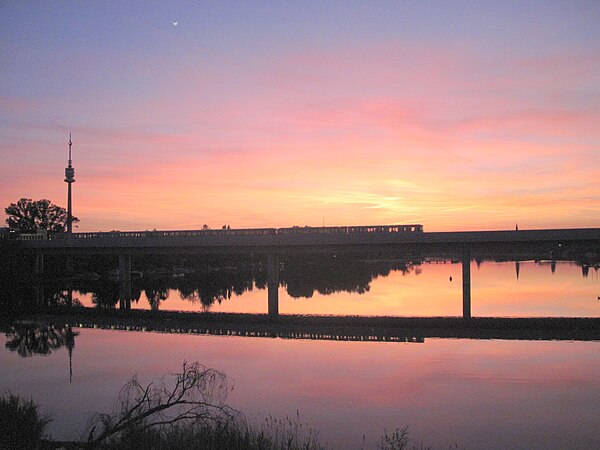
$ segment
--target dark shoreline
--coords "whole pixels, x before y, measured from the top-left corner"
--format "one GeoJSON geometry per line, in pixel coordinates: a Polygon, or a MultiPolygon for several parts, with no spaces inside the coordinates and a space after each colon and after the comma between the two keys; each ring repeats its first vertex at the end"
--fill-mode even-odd
{"type": "Polygon", "coordinates": [[[79,308],[56,312],[25,314],[18,317],[20,321],[44,322],[57,326],[69,326],[81,328],[97,328],[136,331],[148,331],[172,333],[222,335],[299,339],[362,341],[420,342],[427,338],[506,339],[529,340],[600,340],[600,318],[529,318],[477,317],[466,319],[459,317],[389,317],[288,315],[271,316],[264,314],[218,313],[197,313],[162,311],[130,310],[126,311],[79,308]]]}

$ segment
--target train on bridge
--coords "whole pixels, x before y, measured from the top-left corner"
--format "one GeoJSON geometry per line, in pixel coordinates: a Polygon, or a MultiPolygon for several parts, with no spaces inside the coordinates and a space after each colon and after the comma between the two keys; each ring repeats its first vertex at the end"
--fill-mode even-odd
{"type": "Polygon", "coordinates": [[[285,228],[268,228],[234,229],[229,228],[217,229],[184,230],[172,231],[121,231],[99,232],[65,233],[46,233],[44,229],[35,234],[24,234],[12,233],[10,237],[21,240],[71,239],[114,238],[157,237],[183,237],[206,236],[248,236],[271,235],[297,235],[301,234],[320,235],[326,234],[343,235],[352,235],[372,233],[386,234],[417,233],[423,233],[423,224],[409,224],[406,225],[346,226],[324,227],[297,226],[285,228]]]}

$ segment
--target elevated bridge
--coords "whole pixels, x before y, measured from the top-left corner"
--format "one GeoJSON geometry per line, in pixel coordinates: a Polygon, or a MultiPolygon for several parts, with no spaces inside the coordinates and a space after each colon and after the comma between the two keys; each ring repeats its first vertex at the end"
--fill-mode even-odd
{"type": "Polygon", "coordinates": [[[461,259],[462,264],[463,318],[471,318],[471,281],[470,260],[488,255],[511,255],[532,252],[544,253],[550,257],[561,254],[566,248],[582,253],[600,254],[600,228],[459,232],[423,232],[422,225],[392,225],[386,226],[334,227],[315,227],[272,229],[156,231],[56,234],[45,239],[24,240],[22,244],[25,251],[34,252],[36,257],[35,272],[43,273],[44,254],[62,254],[68,256],[106,254],[118,255],[122,304],[127,305],[131,300],[131,259],[133,255],[172,254],[194,253],[199,254],[257,254],[267,256],[268,288],[268,310],[270,315],[278,315],[279,256],[303,254],[386,253],[391,252],[408,256],[444,256],[461,259]]]}
{"type": "Polygon", "coordinates": [[[456,255],[469,251],[473,257],[481,253],[512,253],[529,249],[542,249],[546,251],[559,251],[563,245],[574,245],[583,249],[600,247],[600,228],[523,230],[518,231],[432,232],[423,232],[420,225],[399,226],[319,227],[276,229],[159,231],[56,234],[47,239],[23,240],[24,248],[48,254],[121,254],[125,252],[132,254],[154,254],[180,252],[238,254],[256,253],[261,254],[299,254],[359,252],[364,251],[392,250],[410,255],[420,254],[431,255],[456,255]]]}

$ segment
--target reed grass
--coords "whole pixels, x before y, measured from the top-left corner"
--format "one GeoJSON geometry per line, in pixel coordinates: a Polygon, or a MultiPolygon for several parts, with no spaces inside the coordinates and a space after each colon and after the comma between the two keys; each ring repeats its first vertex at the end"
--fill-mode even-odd
{"type": "Polygon", "coordinates": [[[39,448],[46,429],[51,420],[49,417],[41,414],[38,405],[31,400],[25,400],[18,396],[9,392],[0,398],[0,449],[11,449],[15,450],[39,448]]]}
{"type": "Polygon", "coordinates": [[[202,423],[171,427],[164,429],[149,428],[143,429],[132,429],[121,435],[117,441],[113,441],[103,448],[140,450],[144,449],[161,450],[264,450],[318,450],[328,448],[319,444],[314,431],[304,432],[305,426],[298,421],[289,418],[279,419],[269,417],[258,427],[252,427],[245,421],[236,421],[225,423],[202,423]]]}

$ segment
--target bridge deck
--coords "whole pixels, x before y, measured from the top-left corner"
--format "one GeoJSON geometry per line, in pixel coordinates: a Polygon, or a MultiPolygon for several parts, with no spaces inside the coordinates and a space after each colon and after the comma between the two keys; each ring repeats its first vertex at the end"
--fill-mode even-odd
{"type": "Polygon", "coordinates": [[[578,243],[600,249],[600,228],[585,228],[583,229],[556,229],[509,231],[443,232],[382,232],[347,234],[317,234],[310,234],[204,235],[190,236],[176,232],[169,236],[158,236],[130,233],[122,236],[75,234],[69,237],[58,239],[22,241],[25,248],[51,252],[116,253],[126,250],[150,253],[178,250],[199,250],[217,252],[321,252],[340,251],[344,249],[389,248],[404,249],[411,251],[433,250],[440,251],[472,250],[483,246],[513,250],[528,245],[532,246],[539,245],[558,249],[563,244],[578,243]]]}

